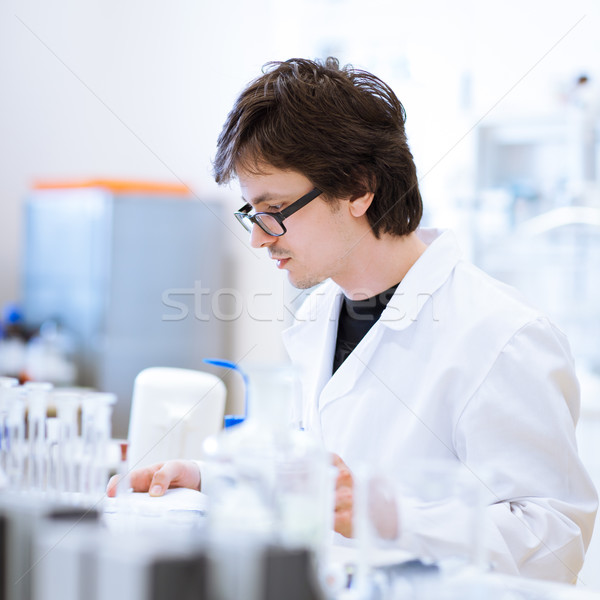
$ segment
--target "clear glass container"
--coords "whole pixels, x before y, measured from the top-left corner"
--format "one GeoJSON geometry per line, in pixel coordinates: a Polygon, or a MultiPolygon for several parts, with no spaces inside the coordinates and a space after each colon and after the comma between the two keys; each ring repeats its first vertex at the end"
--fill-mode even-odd
{"type": "Polygon", "coordinates": [[[333,511],[333,489],[328,453],[307,433],[292,426],[292,410],[300,386],[291,366],[245,368],[249,380],[247,417],[243,423],[226,429],[206,441],[204,446],[206,461],[202,470],[202,491],[209,495],[209,533],[214,557],[217,589],[223,598],[235,598],[240,589],[250,589],[254,585],[240,574],[233,576],[230,569],[231,557],[239,555],[245,561],[251,554],[257,555],[269,545],[293,549],[300,548],[307,549],[316,555],[323,550],[329,532],[333,511]]]}

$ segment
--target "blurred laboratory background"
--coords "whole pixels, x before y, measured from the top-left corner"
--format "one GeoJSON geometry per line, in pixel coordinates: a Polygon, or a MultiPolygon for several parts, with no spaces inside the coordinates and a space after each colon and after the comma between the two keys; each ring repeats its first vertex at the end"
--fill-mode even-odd
{"type": "Polygon", "coordinates": [[[0,202],[0,305],[4,306],[0,362],[5,373],[35,379],[45,357],[54,356],[53,371],[44,374],[58,384],[86,386],[118,394],[112,431],[118,436],[126,436],[133,377],[145,367],[204,368],[200,359],[210,355],[236,361],[280,361],[284,356],[280,337],[300,299],[264,254],[252,250],[232,213],[242,203],[236,186],[218,188],[211,178],[211,162],[220,128],[237,94],[268,60],[335,55],[343,62],[374,72],[393,87],[406,108],[409,140],[418,166],[428,225],[456,229],[467,258],[514,286],[542,308],[569,334],[584,388],[584,413],[598,420],[600,358],[600,4],[592,0],[578,0],[551,6],[540,0],[491,2],[427,0],[423,2],[336,0],[244,0],[151,2],[6,0],[0,4],[0,202]],[[30,339],[25,356],[7,342],[22,334],[30,339]]]}

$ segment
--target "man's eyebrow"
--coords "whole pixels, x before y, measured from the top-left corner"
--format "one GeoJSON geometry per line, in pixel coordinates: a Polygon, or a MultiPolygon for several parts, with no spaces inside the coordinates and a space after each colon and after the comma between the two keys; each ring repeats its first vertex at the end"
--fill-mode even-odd
{"type": "Polygon", "coordinates": [[[281,194],[265,193],[257,197],[252,201],[247,201],[242,194],[242,199],[245,203],[249,204],[254,207],[256,207],[266,202],[278,201],[281,202],[282,200],[287,198],[287,195],[281,194]]]}

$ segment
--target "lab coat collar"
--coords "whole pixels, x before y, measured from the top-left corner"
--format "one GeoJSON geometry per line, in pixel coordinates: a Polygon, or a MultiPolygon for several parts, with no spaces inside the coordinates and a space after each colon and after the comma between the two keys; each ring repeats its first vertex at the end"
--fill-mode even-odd
{"type": "Polygon", "coordinates": [[[428,315],[435,319],[435,306],[433,306],[433,295],[449,278],[453,270],[461,258],[460,249],[454,233],[448,230],[426,229],[420,229],[416,231],[420,239],[429,246],[419,258],[404,277],[380,318],[379,322],[387,327],[398,330],[406,329],[417,320],[425,307],[429,311],[428,315]]]}
{"type": "MultiPolygon", "coordinates": [[[[377,344],[358,346],[335,375],[331,377],[333,355],[337,332],[337,323],[343,292],[333,281],[327,281],[308,297],[298,314],[297,323],[283,332],[283,341],[292,361],[301,367],[303,383],[315,398],[327,390],[323,402],[351,387],[364,368],[377,344]]],[[[431,299],[433,294],[448,278],[460,258],[460,252],[454,235],[450,231],[441,232],[437,230],[424,229],[416,232],[428,247],[401,282],[378,322],[367,335],[371,336],[380,335],[382,331],[379,324],[395,329],[405,329],[415,322],[426,305],[433,309],[431,299]]],[[[311,404],[307,408],[309,412],[303,416],[304,422],[313,429],[318,429],[318,418],[315,412],[316,406],[311,404]]]]}

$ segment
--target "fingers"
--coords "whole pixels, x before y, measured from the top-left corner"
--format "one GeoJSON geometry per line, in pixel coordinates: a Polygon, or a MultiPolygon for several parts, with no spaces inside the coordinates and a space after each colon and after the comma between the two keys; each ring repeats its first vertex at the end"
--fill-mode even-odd
{"type": "Polygon", "coordinates": [[[353,537],[353,480],[352,473],[342,459],[337,454],[332,454],[332,463],[338,469],[338,473],[336,481],[335,502],[334,527],[335,531],[346,537],[353,537]]]}
{"type": "Polygon", "coordinates": [[[334,530],[346,537],[352,537],[353,533],[353,490],[348,487],[337,489],[335,499],[334,530]]]}
{"type": "Polygon", "coordinates": [[[351,538],[353,537],[353,529],[352,525],[353,515],[352,510],[343,510],[345,511],[336,512],[334,516],[334,530],[344,536],[344,537],[351,538]]]}
{"type": "Polygon", "coordinates": [[[336,454],[331,455],[332,460],[332,464],[338,469],[338,473],[336,481],[336,489],[339,489],[343,487],[353,487],[353,480],[352,473],[342,459],[336,454]]]}
{"type": "Polygon", "coordinates": [[[200,489],[200,473],[198,465],[194,461],[184,460],[173,460],[164,463],[162,467],[155,472],[149,484],[148,489],[151,496],[161,496],[168,488],[183,487],[198,490],[200,489]]]}
{"type": "MultiPolygon", "coordinates": [[[[148,492],[152,496],[162,496],[168,488],[183,487],[200,490],[200,472],[198,464],[193,461],[173,460],[162,463],[157,463],[148,467],[133,470],[128,474],[130,485],[134,492],[148,492]]],[[[111,478],[107,486],[107,493],[108,497],[115,497],[120,476],[116,475],[111,478]]]]}
{"type": "Polygon", "coordinates": [[[162,496],[169,487],[177,487],[176,482],[178,475],[177,469],[169,462],[167,462],[153,474],[152,478],[148,486],[147,490],[151,496],[162,496]]]}
{"type": "MultiPolygon", "coordinates": [[[[155,472],[156,472],[162,468],[165,463],[157,463],[148,467],[132,470],[127,476],[130,480],[130,485],[134,492],[148,492],[155,472]]],[[[107,496],[112,497],[116,496],[118,483],[123,475],[114,475],[109,481],[107,485],[107,496]]]]}
{"type": "Polygon", "coordinates": [[[341,466],[345,466],[345,464],[339,455],[335,454],[336,453],[331,453],[331,457],[332,463],[335,466],[339,468],[341,466]]]}
{"type": "Polygon", "coordinates": [[[155,475],[158,472],[163,468],[166,463],[157,463],[148,467],[144,467],[140,469],[135,469],[129,473],[129,479],[131,487],[134,492],[146,492],[150,491],[150,486],[155,475]]]}
{"type": "Polygon", "coordinates": [[[343,511],[343,510],[352,509],[353,503],[353,490],[347,487],[343,487],[336,491],[335,498],[335,508],[336,512],[343,511]]]}
{"type": "Polygon", "coordinates": [[[107,487],[106,492],[108,497],[115,497],[118,483],[119,479],[119,475],[115,475],[110,478],[110,479],[107,485],[107,487]]]}

